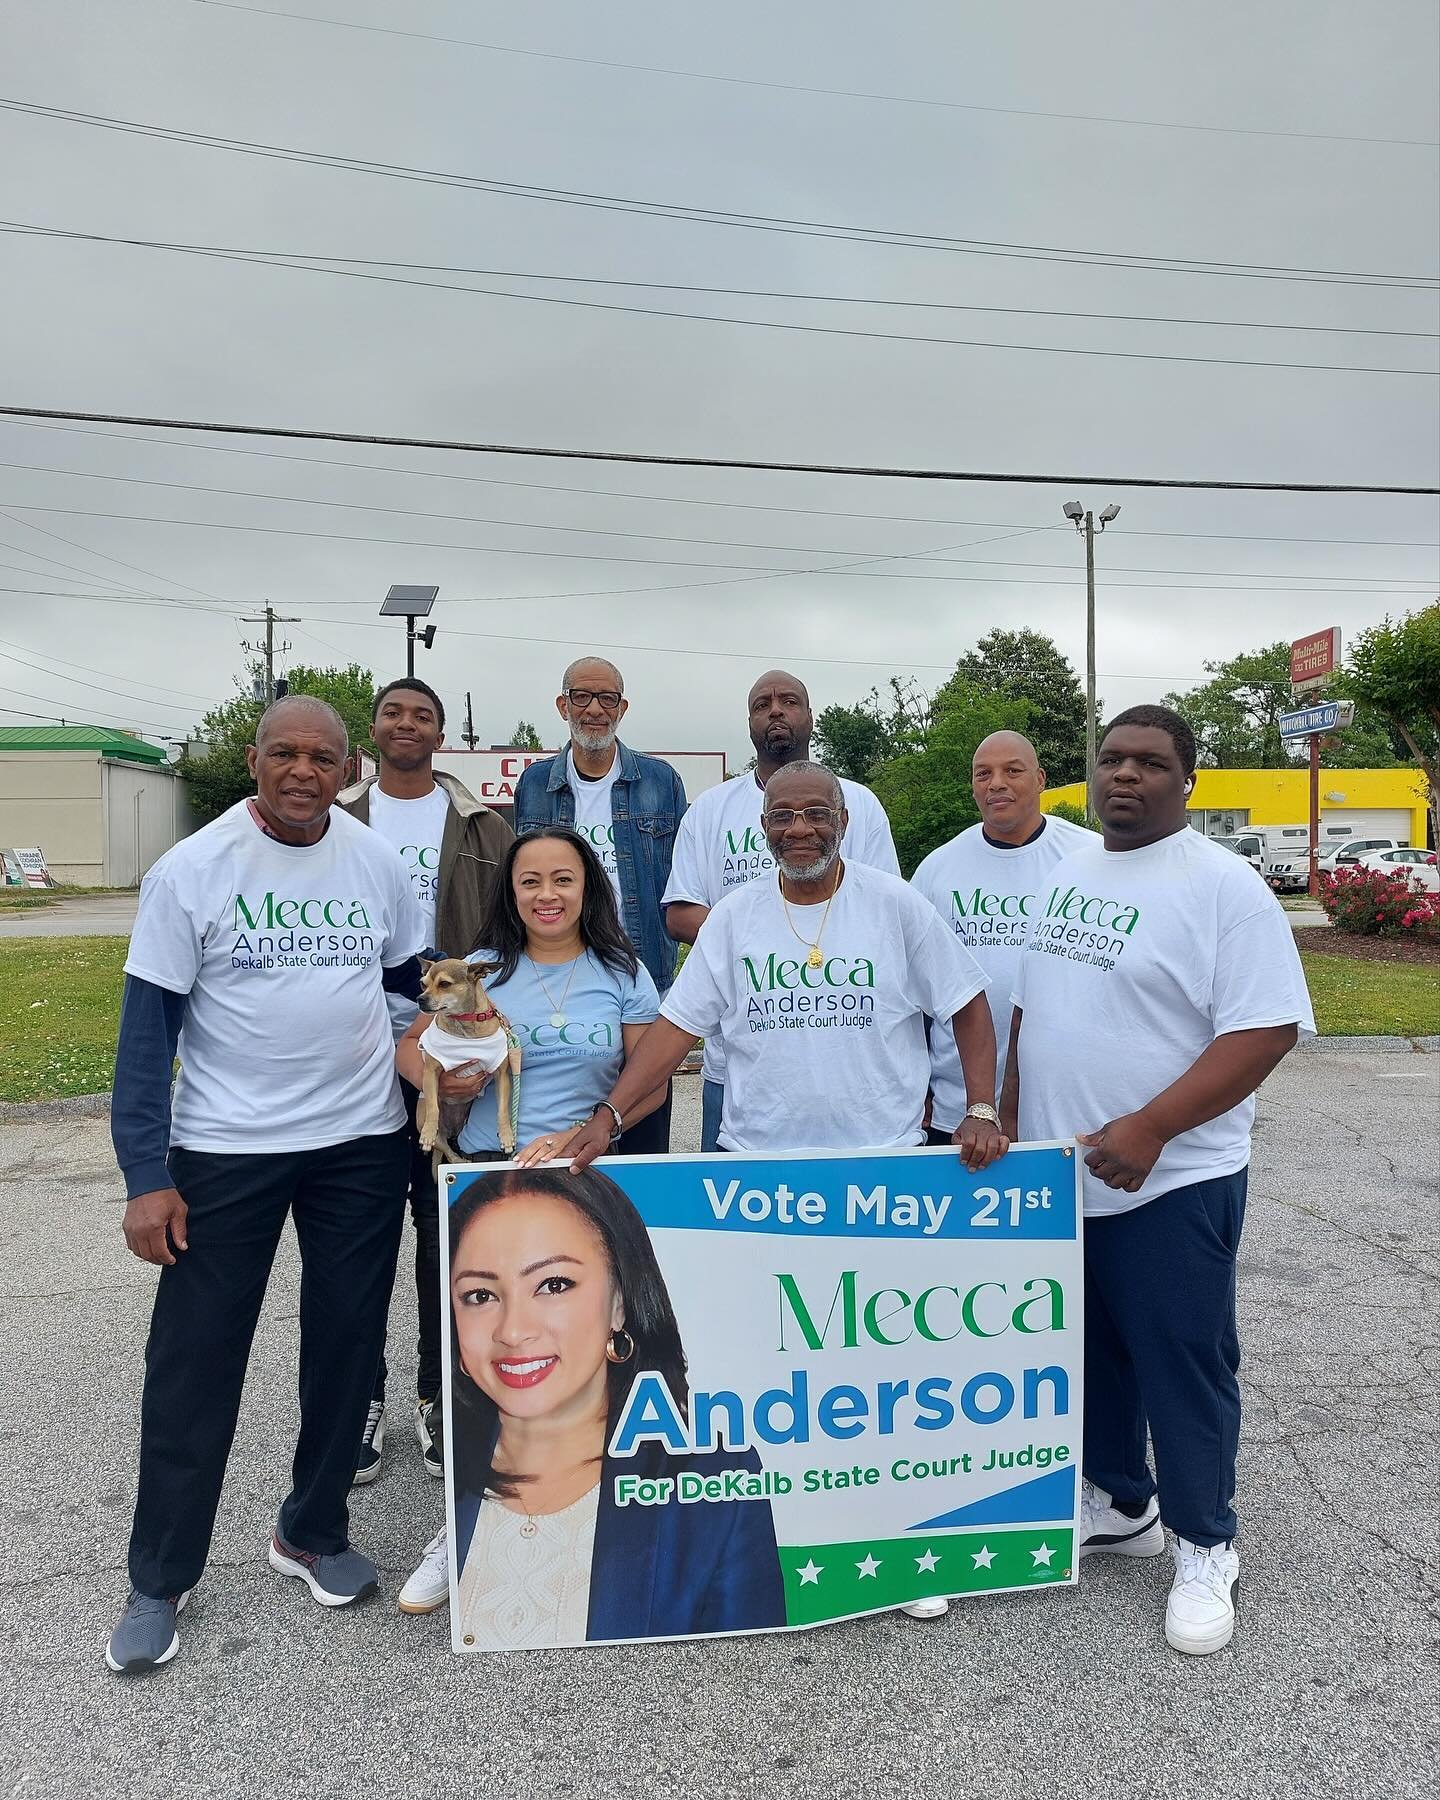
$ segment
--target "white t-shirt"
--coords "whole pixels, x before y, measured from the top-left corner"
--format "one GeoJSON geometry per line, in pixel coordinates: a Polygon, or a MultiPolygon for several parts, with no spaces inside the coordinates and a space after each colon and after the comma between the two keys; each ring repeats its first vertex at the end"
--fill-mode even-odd
{"type": "Polygon", "coordinates": [[[824,905],[785,907],[775,875],[734,890],[714,908],[661,1008],[661,1015],[693,1035],[723,1040],[727,1075],[720,1145],[732,1150],[881,1148],[918,1144],[930,1069],[923,1015],[947,1021],[984,988],[982,972],[927,901],[896,876],[848,861],[823,926],[824,905]],[[807,950],[818,939],[824,961],[818,969],[808,967],[807,950]]]}
{"type": "Polygon", "coordinates": [[[611,882],[623,918],[623,897],[620,887],[614,841],[612,790],[621,765],[617,749],[607,774],[597,780],[586,779],[574,766],[573,751],[567,751],[567,776],[575,801],[575,829],[589,844],[599,858],[611,882]]]}
{"type": "MultiPolygon", "coordinates": [[[[1065,858],[1051,872],[1044,902],[1036,909],[1012,998],[1024,1011],[1020,1037],[1020,1137],[1027,1140],[1069,1138],[1139,1109],[1179,1079],[1218,1035],[1295,1023],[1306,1036],[1315,1034],[1312,1011],[1292,930],[1279,904],[1247,863],[1188,827],[1141,849],[1107,852],[1099,840],[1065,858]]],[[[1175,1188],[1237,1172],[1248,1163],[1254,1098],[1169,1141],[1137,1194],[1112,1189],[1084,1170],[1084,1206],[1087,1217],[1124,1212],[1175,1188]]]]}
{"type": "MultiPolygon", "coordinates": [[[[441,846],[450,803],[447,791],[436,782],[429,794],[409,800],[383,794],[377,782],[369,791],[369,825],[394,847],[409,871],[422,929],[422,947],[438,947],[435,933],[441,846]]],[[[386,995],[394,1038],[402,1036],[416,1016],[416,1004],[400,994],[386,995]]]]}
{"type": "MultiPolygon", "coordinates": [[[[985,974],[997,1045],[997,1092],[1003,1080],[1012,1011],[1011,994],[1029,920],[1048,891],[1048,872],[1062,857],[1096,839],[1094,834],[1063,819],[1050,817],[1034,842],[1013,847],[992,845],[977,823],[925,857],[912,876],[912,885],[933,903],[959,939],[974,956],[985,974]]],[[[951,1133],[966,1113],[967,1097],[957,1048],[950,1026],[931,1026],[932,1124],[951,1133]]]]}
{"type": "MultiPolygon", "coordinates": [[[[775,867],[760,821],[764,790],[752,774],[745,774],[702,792],[688,809],[676,834],[670,876],[662,900],[662,908],[679,902],[715,907],[724,896],[758,877],[769,877],[775,867]]],[[[847,866],[859,862],[898,876],[899,865],[886,813],[870,789],[841,778],[849,823],[841,847],[847,866]]],[[[724,1049],[716,1040],[706,1037],[703,1079],[723,1083],[725,1079],[724,1049]]]]}
{"type": "Polygon", "coordinates": [[[384,839],[335,807],[324,836],[313,846],[290,846],[262,832],[244,800],[161,857],[144,878],[125,972],[190,998],[179,1038],[180,1075],[173,1095],[171,1144],[208,1152],[259,1153],[312,1149],[399,1129],[406,1124],[380,973],[417,953],[423,939],[406,868],[384,839]]]}

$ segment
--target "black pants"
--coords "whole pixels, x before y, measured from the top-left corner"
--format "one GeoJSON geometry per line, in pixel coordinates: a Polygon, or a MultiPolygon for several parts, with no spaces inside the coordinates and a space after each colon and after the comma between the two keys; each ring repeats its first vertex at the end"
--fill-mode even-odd
{"type": "Polygon", "coordinates": [[[137,1591],[154,1597],[174,1595],[194,1585],[204,1568],[239,1410],[246,1364],[286,1215],[293,1215],[302,1261],[299,1368],[300,1432],[294,1455],[291,1492],[281,1508],[277,1529],[291,1546],[324,1555],[347,1546],[347,1500],[383,1338],[402,1221],[408,1135],[404,1130],[309,1151],[268,1154],[213,1154],[173,1148],[169,1160],[172,1180],[188,1206],[188,1249],[160,1273],[146,1352],[138,1493],[129,1553],[130,1579],[137,1591]]]}
{"type": "Polygon", "coordinates": [[[1238,1529],[1233,1503],[1241,1410],[1236,1302],[1236,1258],[1244,1220],[1248,1170],[1178,1188],[1125,1213],[1086,1219],[1084,1474],[1118,1500],[1141,1504],[1158,1491],[1161,1518],[1174,1532],[1203,1547],[1231,1540],[1238,1529]],[[1151,1477],[1146,1458],[1147,1425],[1155,1456],[1155,1477],[1151,1477]]]}
{"type": "Polygon", "coordinates": [[[624,1132],[614,1148],[614,1154],[629,1156],[669,1154],[671,1119],[673,1099],[673,1083],[667,1083],[666,1096],[661,1106],[624,1132]]]}
{"type": "MultiPolygon", "coordinates": [[[[416,1392],[421,1399],[432,1400],[440,1396],[442,1377],[440,1333],[439,1205],[430,1153],[420,1148],[415,1126],[418,1091],[401,1078],[400,1086],[409,1117],[409,1160],[408,1197],[415,1237],[414,1266],[418,1324],[416,1392]]],[[[385,1401],[388,1366],[382,1349],[372,1399],[385,1401]]]]}

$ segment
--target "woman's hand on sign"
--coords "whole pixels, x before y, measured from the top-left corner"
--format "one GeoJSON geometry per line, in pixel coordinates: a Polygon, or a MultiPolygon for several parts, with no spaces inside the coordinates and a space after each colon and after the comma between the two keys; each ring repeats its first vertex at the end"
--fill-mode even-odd
{"type": "Polygon", "coordinates": [[[1165,1139],[1137,1112],[1109,1122],[1093,1132],[1077,1134],[1077,1142],[1091,1149],[1085,1160],[1086,1167],[1110,1188],[1132,1193],[1139,1191],[1164,1147],[1165,1139]]]}
{"type": "Polygon", "coordinates": [[[438,1090],[441,1099],[472,1101],[482,1093],[491,1079],[490,1073],[477,1061],[469,1061],[451,1070],[443,1070],[438,1077],[438,1090]]]}
{"type": "Polygon", "coordinates": [[[963,1165],[971,1173],[981,1171],[1007,1152],[1010,1141],[996,1125],[987,1120],[966,1116],[952,1135],[952,1142],[958,1147],[963,1165]]]}
{"type": "Polygon", "coordinates": [[[519,1166],[532,1167],[542,1163],[563,1159],[582,1127],[577,1125],[557,1132],[539,1136],[517,1153],[514,1159],[519,1166]]]}

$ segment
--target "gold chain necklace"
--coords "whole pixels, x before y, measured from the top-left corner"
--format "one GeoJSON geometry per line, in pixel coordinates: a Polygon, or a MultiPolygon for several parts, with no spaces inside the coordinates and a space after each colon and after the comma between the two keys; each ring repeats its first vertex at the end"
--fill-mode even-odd
{"type": "Polygon", "coordinates": [[[787,924],[793,935],[807,949],[806,966],[812,970],[821,968],[824,959],[821,944],[830,908],[840,883],[840,877],[837,871],[836,882],[825,902],[819,926],[813,942],[809,942],[796,928],[790,914],[790,908],[781,885],[780,894],[787,924]]]}

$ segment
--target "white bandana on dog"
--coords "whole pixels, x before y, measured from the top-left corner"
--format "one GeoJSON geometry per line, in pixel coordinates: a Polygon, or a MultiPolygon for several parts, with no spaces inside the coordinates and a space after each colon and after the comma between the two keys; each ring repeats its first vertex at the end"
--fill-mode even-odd
{"type": "Polygon", "coordinates": [[[434,1018],[417,1040],[421,1049],[449,1071],[468,1063],[477,1063],[488,1073],[494,1074],[506,1058],[509,1048],[508,1038],[503,1028],[483,1037],[462,1036],[441,1030],[438,1018],[434,1018]]]}

